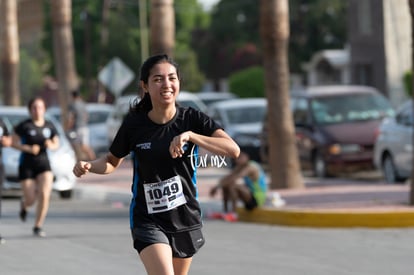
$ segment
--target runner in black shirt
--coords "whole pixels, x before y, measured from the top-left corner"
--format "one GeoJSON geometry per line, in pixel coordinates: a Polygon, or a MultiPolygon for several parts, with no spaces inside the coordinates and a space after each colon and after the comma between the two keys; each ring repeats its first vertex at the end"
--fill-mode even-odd
{"type": "Polygon", "coordinates": [[[180,76],[176,65],[167,55],[158,55],[149,58],[141,67],[141,86],[145,94],[141,101],[133,106],[123,122],[106,156],[90,162],[81,161],[74,166],[74,173],[77,177],[89,172],[104,174],[113,172],[127,155],[132,152],[134,171],[132,187],[133,196],[131,204],[130,219],[131,230],[134,243],[148,274],[188,274],[192,257],[205,242],[201,230],[201,212],[197,197],[196,174],[198,147],[202,147],[214,154],[236,158],[240,151],[239,147],[216,123],[203,113],[193,109],[178,107],[175,101],[180,90],[180,76]]]}
{"type": "MultiPolygon", "coordinates": [[[[11,137],[7,127],[6,126],[3,120],[0,119],[0,217],[1,215],[1,208],[2,192],[4,176],[4,168],[2,158],[2,149],[3,147],[7,147],[11,145],[11,137]]],[[[0,244],[4,243],[5,241],[0,235],[0,244]]]]}
{"type": "Polygon", "coordinates": [[[54,126],[50,121],[45,120],[44,116],[46,109],[44,99],[37,97],[29,101],[28,107],[31,117],[15,126],[13,137],[13,147],[21,151],[19,167],[19,177],[23,191],[23,199],[21,203],[20,218],[25,222],[27,213],[26,209],[32,205],[38,200],[38,204],[36,210],[36,217],[33,232],[35,236],[44,237],[46,235],[42,228],[45,219],[48,211],[49,204],[53,181],[53,176],[47,153],[47,149],[53,150],[58,148],[59,142],[57,131],[54,126]]]}

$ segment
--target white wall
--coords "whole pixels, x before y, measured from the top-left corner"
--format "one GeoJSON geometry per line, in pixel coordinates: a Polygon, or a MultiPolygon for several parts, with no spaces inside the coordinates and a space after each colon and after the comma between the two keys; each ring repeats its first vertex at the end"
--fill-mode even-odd
{"type": "Polygon", "coordinates": [[[411,17],[409,11],[408,1],[404,0],[383,0],[384,8],[384,36],[387,77],[387,83],[390,99],[394,106],[397,106],[406,99],[402,78],[405,72],[411,69],[412,60],[411,59],[411,17]]]}

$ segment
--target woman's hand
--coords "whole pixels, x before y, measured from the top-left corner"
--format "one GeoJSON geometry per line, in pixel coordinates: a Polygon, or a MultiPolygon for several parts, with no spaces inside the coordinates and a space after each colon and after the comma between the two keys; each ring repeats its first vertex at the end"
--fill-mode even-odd
{"type": "Polygon", "coordinates": [[[31,149],[30,153],[34,155],[38,155],[40,151],[41,148],[40,145],[36,144],[33,145],[29,148],[31,149]]]}
{"type": "Polygon", "coordinates": [[[12,140],[11,136],[3,136],[0,138],[1,142],[1,145],[4,147],[8,147],[12,145],[12,140]]]}
{"type": "Polygon", "coordinates": [[[46,139],[44,143],[45,148],[49,149],[50,150],[54,150],[58,149],[59,145],[59,139],[57,135],[55,136],[51,139],[46,139]]]}
{"type": "Polygon", "coordinates": [[[78,161],[75,165],[73,169],[73,172],[75,176],[80,177],[84,175],[90,171],[91,167],[91,163],[89,162],[82,161],[78,161]]]}
{"type": "Polygon", "coordinates": [[[169,151],[172,157],[173,158],[182,157],[182,156],[184,153],[184,148],[183,148],[186,143],[190,141],[190,136],[191,132],[189,131],[187,131],[173,138],[173,139],[170,144],[169,151]]]}
{"type": "Polygon", "coordinates": [[[53,146],[53,141],[49,139],[46,139],[44,144],[46,148],[49,148],[53,146]]]}

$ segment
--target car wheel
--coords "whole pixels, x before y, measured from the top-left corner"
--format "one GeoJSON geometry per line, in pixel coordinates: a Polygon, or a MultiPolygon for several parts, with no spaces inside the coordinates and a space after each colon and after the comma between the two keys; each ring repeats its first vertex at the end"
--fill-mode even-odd
{"type": "Polygon", "coordinates": [[[384,158],[382,164],[382,170],[384,178],[387,183],[392,183],[404,181],[404,179],[398,176],[398,175],[393,159],[391,155],[387,154],[384,158]]]}
{"type": "Polygon", "coordinates": [[[61,191],[59,192],[60,198],[65,199],[70,199],[72,196],[72,192],[73,194],[72,190],[63,190],[65,191],[61,191]]]}
{"type": "Polygon", "coordinates": [[[316,153],[313,160],[313,168],[314,176],[319,178],[323,178],[327,177],[326,163],[321,154],[320,153],[316,153]]]}

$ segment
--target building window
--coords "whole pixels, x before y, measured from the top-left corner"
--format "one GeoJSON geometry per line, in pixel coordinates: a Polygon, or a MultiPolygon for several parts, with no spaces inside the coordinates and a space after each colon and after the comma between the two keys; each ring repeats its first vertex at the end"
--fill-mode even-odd
{"type": "Polygon", "coordinates": [[[373,81],[372,72],[373,74],[372,65],[370,64],[356,64],[355,67],[354,74],[355,72],[355,80],[356,84],[364,85],[373,86],[373,81]]]}
{"type": "Polygon", "coordinates": [[[373,30],[372,29],[372,22],[371,5],[370,0],[361,0],[357,1],[358,18],[357,23],[358,21],[358,29],[360,34],[363,35],[371,35],[373,30]]]}

